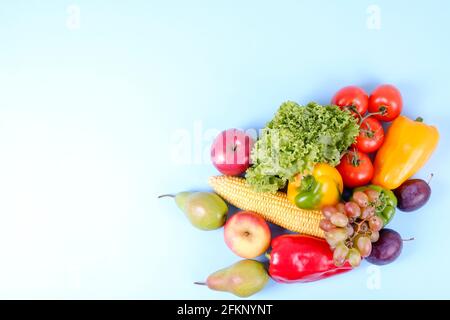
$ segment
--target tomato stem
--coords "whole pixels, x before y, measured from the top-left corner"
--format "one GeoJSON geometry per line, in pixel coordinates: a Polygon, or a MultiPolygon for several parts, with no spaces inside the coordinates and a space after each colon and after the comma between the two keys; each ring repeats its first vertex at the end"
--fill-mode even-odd
{"type": "Polygon", "coordinates": [[[352,105],[353,106],[350,106],[347,108],[357,114],[357,117],[358,115],[360,121],[358,122],[361,124],[363,120],[362,120],[363,118],[361,114],[357,109],[356,107],[352,105]]]}
{"type": "Polygon", "coordinates": [[[373,131],[369,123],[366,124],[367,128],[368,129],[360,129],[360,133],[361,132],[367,136],[365,137],[372,138],[373,138],[375,133],[374,129],[373,131]]]}
{"type": "Polygon", "coordinates": [[[341,158],[340,156],[341,159],[347,154],[351,152],[350,150],[346,150],[341,153],[341,158]]]}
{"type": "Polygon", "coordinates": [[[414,120],[417,122],[423,122],[424,119],[422,117],[418,117],[414,120]]]}
{"type": "MultiPolygon", "coordinates": [[[[385,111],[378,111],[380,112],[367,113],[365,117],[364,115],[362,122],[361,120],[361,123],[365,121],[368,118],[375,115],[383,115],[387,112],[385,111]]],[[[379,109],[384,108],[386,107],[382,107],[379,109]]]]}
{"type": "Polygon", "coordinates": [[[354,167],[358,167],[360,163],[360,158],[359,160],[358,154],[355,148],[354,150],[349,152],[352,154],[351,163],[354,167]]]}
{"type": "MultiPolygon", "coordinates": [[[[368,118],[375,115],[384,115],[386,114],[388,110],[386,106],[381,106],[379,107],[379,111],[377,112],[368,113],[364,116],[359,112],[355,106],[351,105],[352,106],[346,106],[345,108],[355,113],[359,118],[359,125],[361,126],[364,121],[368,118]]],[[[420,117],[415,120],[421,122],[424,120],[420,117]],[[417,120],[417,119],[421,119],[422,120],[417,120]]]]}

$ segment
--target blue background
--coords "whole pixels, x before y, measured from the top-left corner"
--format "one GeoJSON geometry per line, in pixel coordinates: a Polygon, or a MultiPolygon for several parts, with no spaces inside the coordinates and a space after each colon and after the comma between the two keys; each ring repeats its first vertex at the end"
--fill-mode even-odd
{"type": "Polygon", "coordinates": [[[432,159],[417,176],[423,178],[434,172],[432,198],[425,208],[411,214],[398,213],[391,225],[406,238],[414,236],[416,240],[405,244],[403,254],[396,262],[378,269],[369,269],[367,263],[350,273],[315,283],[282,285],[271,282],[266,289],[253,297],[261,299],[309,299],[450,298],[449,199],[450,48],[448,40],[450,3],[446,1],[207,1],[2,1],[0,11],[0,298],[233,298],[230,294],[214,292],[191,283],[205,278],[209,273],[239,260],[224,244],[222,230],[203,232],[193,228],[170,200],[156,200],[157,194],[187,190],[208,190],[206,179],[216,172],[209,162],[192,157],[190,164],[178,164],[170,154],[179,143],[173,135],[183,129],[192,136],[192,155],[208,151],[212,129],[263,127],[284,100],[328,102],[336,90],[348,84],[357,84],[369,91],[381,83],[394,83],[401,91],[405,101],[404,114],[413,117],[421,115],[427,122],[439,126],[442,141],[432,159]],[[380,30],[368,28],[367,21],[371,17],[370,4],[380,9],[380,30]],[[69,7],[73,3],[80,11],[79,28],[71,28],[69,7]],[[367,286],[375,273],[380,281],[378,289],[367,286]],[[200,140],[194,138],[194,126],[201,124],[200,140]]]}

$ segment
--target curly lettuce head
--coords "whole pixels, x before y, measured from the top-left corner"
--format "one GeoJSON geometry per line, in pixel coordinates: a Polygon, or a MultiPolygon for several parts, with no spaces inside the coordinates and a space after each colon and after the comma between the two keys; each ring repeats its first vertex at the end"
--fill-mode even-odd
{"type": "Polygon", "coordinates": [[[357,120],[347,111],[343,111],[335,106],[322,106],[316,103],[310,103],[303,107],[294,102],[288,101],[281,105],[275,116],[262,131],[259,139],[252,150],[252,165],[247,171],[246,176],[247,182],[259,191],[274,192],[285,186],[287,181],[299,172],[311,169],[315,163],[327,163],[335,167],[339,162],[341,154],[354,142],[359,130],[357,120]]]}

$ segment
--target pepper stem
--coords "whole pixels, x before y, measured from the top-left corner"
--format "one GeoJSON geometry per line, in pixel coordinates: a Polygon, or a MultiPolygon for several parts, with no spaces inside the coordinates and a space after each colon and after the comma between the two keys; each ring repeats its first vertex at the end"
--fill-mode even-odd
{"type": "Polygon", "coordinates": [[[414,120],[417,122],[423,122],[424,119],[422,117],[418,117],[414,120]]]}
{"type": "Polygon", "coordinates": [[[269,261],[271,259],[271,255],[270,254],[266,252],[265,255],[265,256],[269,261]]]}

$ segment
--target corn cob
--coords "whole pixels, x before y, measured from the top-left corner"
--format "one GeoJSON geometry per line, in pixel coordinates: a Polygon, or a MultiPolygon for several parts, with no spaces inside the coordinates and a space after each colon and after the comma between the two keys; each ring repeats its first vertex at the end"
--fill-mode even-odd
{"type": "Polygon", "coordinates": [[[231,204],[242,210],[252,211],[260,215],[267,220],[289,230],[322,238],[324,238],[324,232],[318,227],[322,217],[321,211],[300,209],[289,201],[285,193],[279,192],[274,194],[270,193],[262,193],[254,191],[246,182],[243,178],[227,176],[214,176],[209,178],[209,183],[215,192],[231,204]]]}

